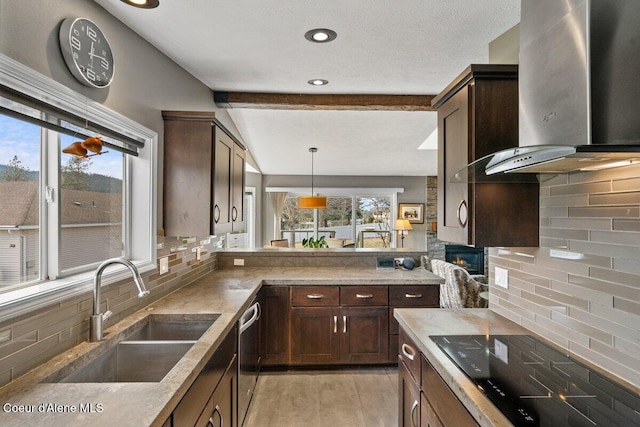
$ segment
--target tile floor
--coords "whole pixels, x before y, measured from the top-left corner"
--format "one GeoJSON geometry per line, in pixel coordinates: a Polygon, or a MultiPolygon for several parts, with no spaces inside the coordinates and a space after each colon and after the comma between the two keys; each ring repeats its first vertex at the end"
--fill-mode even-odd
{"type": "Polygon", "coordinates": [[[270,372],[261,372],[245,422],[243,427],[370,427],[374,426],[387,427],[397,426],[398,384],[397,367],[386,368],[362,368],[354,369],[270,372]]]}

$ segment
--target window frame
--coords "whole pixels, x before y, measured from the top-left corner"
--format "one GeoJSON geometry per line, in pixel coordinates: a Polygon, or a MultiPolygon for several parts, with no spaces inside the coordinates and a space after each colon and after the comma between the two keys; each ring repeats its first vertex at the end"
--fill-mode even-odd
{"type": "MultiPolygon", "coordinates": [[[[79,117],[85,117],[92,122],[130,138],[144,141],[144,147],[139,149],[137,156],[125,155],[125,186],[122,190],[127,194],[129,203],[124,206],[127,222],[124,226],[125,252],[141,273],[156,269],[157,259],[157,154],[158,134],[122,115],[0,53],[0,87],[6,88],[59,110],[66,111],[79,117]]],[[[0,322],[35,308],[88,292],[93,288],[93,270],[44,281],[0,293],[0,322]]],[[[103,286],[126,277],[127,272],[125,267],[110,268],[103,278],[103,286]]],[[[42,253],[44,272],[49,272],[51,260],[46,253],[42,253]]],[[[41,221],[49,221],[43,201],[44,197],[41,194],[41,221]]],[[[47,238],[41,233],[41,241],[47,238]]],[[[46,152],[42,156],[46,160],[46,152]]]]}
{"type": "MultiPolygon", "coordinates": [[[[352,197],[352,215],[355,215],[356,209],[356,199],[363,197],[378,197],[382,196],[391,198],[391,219],[397,218],[398,210],[398,194],[404,193],[404,188],[366,188],[344,187],[316,187],[313,192],[328,197],[352,197]]],[[[309,187],[265,187],[265,193],[276,192],[285,192],[292,196],[305,195],[309,194],[309,187]]],[[[318,230],[318,214],[317,209],[314,209],[314,231],[318,230]]],[[[396,233],[391,233],[391,247],[397,247],[397,242],[396,233]]],[[[354,220],[352,226],[353,230],[352,233],[355,233],[356,225],[354,220]]]]}

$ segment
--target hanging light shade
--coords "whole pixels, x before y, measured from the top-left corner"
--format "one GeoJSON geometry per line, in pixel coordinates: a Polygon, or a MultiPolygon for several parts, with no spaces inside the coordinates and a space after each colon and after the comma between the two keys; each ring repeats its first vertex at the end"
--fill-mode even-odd
{"type": "Polygon", "coordinates": [[[325,209],[327,206],[327,197],[325,196],[314,195],[314,186],[313,182],[314,176],[314,164],[313,160],[315,151],[317,153],[317,148],[313,147],[308,149],[311,154],[312,158],[311,167],[311,196],[298,196],[298,209],[325,209]]]}

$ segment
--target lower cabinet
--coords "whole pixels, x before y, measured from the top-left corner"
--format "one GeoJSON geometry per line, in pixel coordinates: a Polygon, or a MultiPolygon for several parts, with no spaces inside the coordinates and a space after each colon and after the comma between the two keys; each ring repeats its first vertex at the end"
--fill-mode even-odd
{"type": "Polygon", "coordinates": [[[196,427],[213,427],[238,426],[236,407],[237,385],[237,358],[234,359],[214,391],[198,421],[193,425],[196,427]]]}
{"type": "Polygon", "coordinates": [[[224,426],[232,427],[237,425],[236,415],[237,383],[237,328],[234,328],[227,336],[196,379],[174,410],[171,418],[173,427],[207,426],[210,418],[215,421],[213,426],[223,425],[217,423],[221,416],[224,420],[224,426]]]}
{"type": "Polygon", "coordinates": [[[401,328],[399,336],[399,406],[398,421],[400,426],[421,427],[440,427],[445,426],[468,427],[478,427],[477,423],[473,417],[462,404],[433,367],[419,351],[417,347],[401,328]]]}
{"type": "Polygon", "coordinates": [[[289,364],[290,346],[290,288],[287,286],[269,286],[262,287],[259,297],[263,308],[260,319],[261,324],[260,328],[261,333],[260,340],[261,366],[265,367],[272,366],[284,366],[289,364]]]}

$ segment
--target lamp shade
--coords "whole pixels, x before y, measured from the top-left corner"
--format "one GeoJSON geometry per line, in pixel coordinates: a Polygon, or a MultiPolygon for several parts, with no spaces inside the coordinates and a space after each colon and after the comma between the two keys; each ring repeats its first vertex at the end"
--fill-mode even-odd
{"type": "Polygon", "coordinates": [[[395,223],[395,225],[394,229],[400,231],[404,231],[413,230],[413,228],[409,220],[405,219],[397,219],[395,223]]]}
{"type": "Polygon", "coordinates": [[[327,196],[298,196],[298,209],[325,209],[327,206],[327,196]]]}

